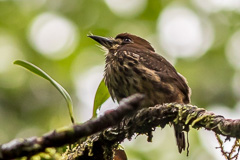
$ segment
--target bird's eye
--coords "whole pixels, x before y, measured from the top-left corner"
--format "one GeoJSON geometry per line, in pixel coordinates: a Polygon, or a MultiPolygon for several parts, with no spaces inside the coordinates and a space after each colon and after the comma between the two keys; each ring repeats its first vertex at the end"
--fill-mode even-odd
{"type": "Polygon", "coordinates": [[[133,41],[129,38],[123,38],[123,42],[125,43],[129,43],[133,41]]]}

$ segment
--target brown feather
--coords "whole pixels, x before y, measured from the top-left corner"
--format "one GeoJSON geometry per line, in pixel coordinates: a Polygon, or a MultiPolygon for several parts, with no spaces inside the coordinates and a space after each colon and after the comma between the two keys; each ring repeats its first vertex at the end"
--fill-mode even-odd
{"type": "MultiPolygon", "coordinates": [[[[153,106],[157,104],[169,103],[173,102],[182,103],[190,103],[190,96],[191,92],[189,87],[188,87],[186,79],[180,74],[176,70],[165,58],[160,55],[156,53],[154,49],[149,42],[140,37],[126,33],[121,33],[114,38],[116,39],[108,39],[104,37],[90,35],[92,36],[89,36],[98,42],[108,49],[106,56],[105,75],[104,73],[105,82],[109,90],[111,97],[119,102],[121,99],[129,96],[136,93],[144,93],[146,98],[144,100],[143,107],[148,107],[153,106]]],[[[185,148],[185,138],[183,130],[185,130],[181,124],[173,124],[179,152],[181,153],[185,148]]]]}

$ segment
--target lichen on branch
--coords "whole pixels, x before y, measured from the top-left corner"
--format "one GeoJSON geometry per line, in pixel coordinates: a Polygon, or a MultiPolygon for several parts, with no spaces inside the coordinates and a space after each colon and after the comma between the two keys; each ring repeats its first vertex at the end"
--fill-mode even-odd
{"type": "Polygon", "coordinates": [[[24,156],[31,156],[39,152],[43,152],[47,147],[59,147],[68,144],[74,144],[79,143],[72,150],[70,149],[64,154],[65,158],[74,155],[80,159],[111,159],[114,155],[114,151],[116,151],[119,144],[126,138],[130,139],[135,133],[140,134],[146,134],[148,137],[148,141],[152,141],[152,133],[156,127],[160,126],[162,128],[169,124],[175,123],[184,126],[184,130],[188,133],[190,126],[197,129],[202,128],[213,131],[217,134],[240,139],[240,120],[225,119],[222,115],[217,115],[202,108],[199,108],[190,104],[183,104],[169,103],[147,108],[139,108],[143,95],[136,94],[127,98],[122,101],[117,109],[107,113],[102,116],[92,120],[90,120],[82,124],[77,124],[58,130],[49,133],[41,137],[35,137],[19,140],[15,140],[0,146],[0,159],[9,159],[24,156]],[[81,138],[85,138],[85,141],[79,142],[81,138]],[[77,154],[73,154],[75,150],[77,154]]]}

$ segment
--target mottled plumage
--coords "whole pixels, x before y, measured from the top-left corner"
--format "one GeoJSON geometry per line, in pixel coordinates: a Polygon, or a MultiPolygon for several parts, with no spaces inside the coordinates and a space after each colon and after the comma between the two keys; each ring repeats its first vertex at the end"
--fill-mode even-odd
{"type": "MultiPolygon", "coordinates": [[[[107,38],[96,36],[89,36],[108,49],[108,53],[106,55],[106,62],[104,78],[110,94],[113,99],[119,101],[123,98],[127,97],[135,93],[143,93],[146,97],[144,101],[143,107],[150,107],[159,104],[174,102],[181,103],[190,103],[190,90],[184,77],[178,73],[172,65],[163,57],[155,52],[155,51],[149,42],[137,36],[126,33],[118,34],[115,38],[107,38]]],[[[185,149],[185,142],[184,133],[182,132],[183,128],[178,125],[174,125],[176,138],[177,138],[177,144],[180,152],[185,149]]]]}

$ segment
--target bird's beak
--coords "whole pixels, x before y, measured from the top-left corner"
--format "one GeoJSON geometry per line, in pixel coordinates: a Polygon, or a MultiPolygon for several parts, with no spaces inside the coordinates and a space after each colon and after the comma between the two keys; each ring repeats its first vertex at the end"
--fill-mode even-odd
{"type": "Polygon", "coordinates": [[[99,36],[91,35],[89,36],[87,37],[89,37],[96,41],[100,44],[108,49],[114,48],[113,47],[114,45],[119,43],[115,40],[110,38],[108,38],[99,36]]]}

